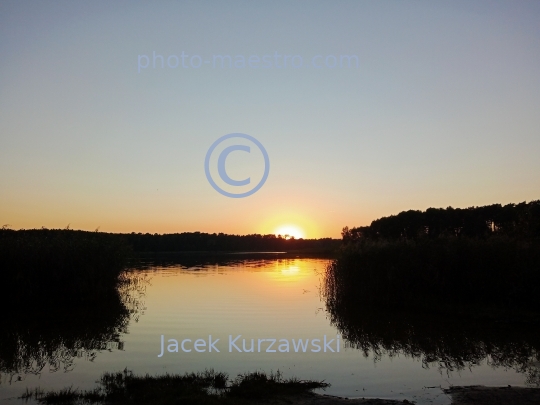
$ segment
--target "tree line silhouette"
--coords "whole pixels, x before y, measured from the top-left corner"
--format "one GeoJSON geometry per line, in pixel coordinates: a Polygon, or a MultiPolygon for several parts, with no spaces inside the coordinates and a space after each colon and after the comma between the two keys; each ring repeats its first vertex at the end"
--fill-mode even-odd
{"type": "Polygon", "coordinates": [[[329,252],[335,250],[340,244],[340,240],[331,238],[305,239],[291,237],[287,239],[283,236],[270,234],[266,235],[257,234],[243,235],[233,235],[221,233],[186,232],[169,234],[132,233],[122,235],[135,252],[179,252],[186,251],[199,252],[203,251],[210,252],[243,251],[249,252],[266,251],[298,251],[329,252]]]}
{"type": "Polygon", "coordinates": [[[499,204],[461,209],[449,207],[445,209],[441,208],[429,208],[425,211],[411,210],[400,212],[399,214],[381,218],[373,221],[371,225],[351,228],[345,227],[342,232],[343,242],[347,243],[365,239],[375,240],[380,239],[392,240],[399,239],[416,239],[426,237],[434,238],[442,236],[447,237],[465,237],[482,238],[494,235],[501,235],[522,238],[535,238],[540,237],[540,199],[535,201],[503,205],[499,204]]]}

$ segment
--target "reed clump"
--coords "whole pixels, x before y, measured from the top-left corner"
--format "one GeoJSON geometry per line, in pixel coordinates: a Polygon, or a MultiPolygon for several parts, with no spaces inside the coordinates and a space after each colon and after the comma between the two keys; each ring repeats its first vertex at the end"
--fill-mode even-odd
{"type": "Polygon", "coordinates": [[[90,296],[94,297],[103,294],[107,295],[116,288],[120,274],[124,268],[131,253],[128,245],[119,236],[103,233],[68,230],[56,230],[40,229],[15,231],[7,229],[0,229],[0,276],[2,280],[2,294],[16,301],[41,300],[68,300],[83,301],[90,296]]]}
{"type": "Polygon", "coordinates": [[[540,240],[518,238],[500,235],[486,238],[476,238],[443,236],[435,238],[400,239],[388,240],[380,239],[374,240],[365,238],[344,245],[338,258],[329,264],[326,270],[325,289],[329,304],[340,301],[353,305],[373,306],[379,308],[400,307],[430,309],[454,309],[488,308],[506,310],[520,310],[540,312],[540,295],[537,290],[540,283],[540,240]]]}
{"type": "Polygon", "coordinates": [[[152,404],[156,405],[175,404],[199,404],[203,405],[226,404],[254,404],[263,399],[281,398],[304,394],[315,388],[325,388],[330,385],[322,381],[302,381],[295,378],[283,379],[280,372],[268,374],[261,372],[246,373],[238,375],[234,380],[230,381],[227,373],[218,372],[211,369],[196,373],[176,374],[168,374],[156,376],[137,376],[127,369],[122,372],[112,373],[105,373],[100,379],[98,388],[88,391],[81,391],[71,388],[67,388],[57,391],[46,392],[40,389],[28,390],[21,396],[26,399],[33,398],[44,404],[76,404],[85,403],[108,404],[152,404]]]}

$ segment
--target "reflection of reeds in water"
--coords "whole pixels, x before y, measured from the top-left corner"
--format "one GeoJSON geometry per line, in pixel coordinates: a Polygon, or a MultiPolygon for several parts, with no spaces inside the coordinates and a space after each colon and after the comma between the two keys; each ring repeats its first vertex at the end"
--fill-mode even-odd
{"type": "MultiPolygon", "coordinates": [[[[378,305],[379,300],[370,298],[376,293],[384,294],[391,290],[372,283],[374,278],[381,282],[392,272],[391,268],[380,268],[382,275],[375,276],[359,268],[346,267],[352,263],[337,260],[327,267],[321,288],[331,322],[341,333],[347,345],[362,351],[366,357],[372,355],[375,362],[386,356],[406,355],[421,360],[423,367],[436,367],[448,373],[474,367],[483,363],[496,367],[510,368],[526,375],[528,384],[540,385],[540,323],[513,320],[511,312],[506,312],[504,318],[493,319],[492,312],[487,316],[472,315],[466,316],[464,312],[453,312],[446,307],[441,312],[439,306],[407,308],[407,305],[388,305],[392,300],[382,299],[383,305],[378,305]],[[364,298],[358,294],[368,294],[364,298]]],[[[413,292],[405,292],[401,299],[413,292]]],[[[382,263],[388,264],[391,260],[382,263]]]]}
{"type": "Polygon", "coordinates": [[[122,299],[123,305],[129,313],[132,320],[138,322],[140,316],[143,315],[146,308],[144,304],[144,298],[147,286],[150,284],[150,278],[147,274],[138,272],[133,270],[126,270],[120,274],[119,279],[118,291],[122,299]]]}

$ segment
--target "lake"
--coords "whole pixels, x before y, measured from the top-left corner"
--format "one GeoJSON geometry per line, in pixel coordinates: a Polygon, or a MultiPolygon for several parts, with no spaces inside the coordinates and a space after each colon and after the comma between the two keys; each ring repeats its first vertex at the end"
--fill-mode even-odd
{"type": "Polygon", "coordinates": [[[207,368],[228,372],[230,376],[254,370],[282,371],[285,377],[324,380],[332,384],[325,392],[332,395],[351,397],[373,397],[414,400],[419,404],[449,404],[450,400],[438,387],[473,384],[527,386],[539,383],[538,338],[526,325],[522,328],[494,325],[493,329],[434,318],[409,317],[398,314],[374,315],[373,311],[352,309],[347,315],[330,311],[326,305],[323,284],[325,268],[330,259],[309,257],[293,257],[279,253],[265,254],[239,254],[223,257],[189,257],[147,258],[129,274],[120,294],[120,303],[94,304],[83,311],[70,312],[68,302],[63,309],[38,308],[30,315],[22,311],[5,324],[1,335],[0,360],[0,401],[15,404],[23,402],[11,398],[18,397],[28,388],[56,389],[71,386],[83,389],[93,388],[102,373],[128,369],[137,374],[180,373],[203,370],[207,368]]]}

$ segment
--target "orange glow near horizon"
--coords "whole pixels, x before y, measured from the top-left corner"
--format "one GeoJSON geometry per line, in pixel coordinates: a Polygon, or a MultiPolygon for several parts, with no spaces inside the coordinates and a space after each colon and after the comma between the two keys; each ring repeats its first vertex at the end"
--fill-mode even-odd
{"type": "Polygon", "coordinates": [[[306,215],[290,210],[292,211],[284,211],[269,213],[265,220],[260,224],[258,233],[265,234],[271,234],[280,235],[283,237],[286,235],[292,236],[296,239],[302,238],[306,239],[324,237],[320,235],[319,225],[306,215]]]}
{"type": "Polygon", "coordinates": [[[289,240],[292,236],[296,239],[304,238],[306,236],[305,235],[304,231],[297,226],[295,225],[284,225],[277,227],[274,233],[277,235],[281,235],[283,237],[289,240]]]}

